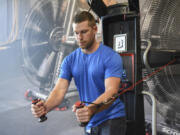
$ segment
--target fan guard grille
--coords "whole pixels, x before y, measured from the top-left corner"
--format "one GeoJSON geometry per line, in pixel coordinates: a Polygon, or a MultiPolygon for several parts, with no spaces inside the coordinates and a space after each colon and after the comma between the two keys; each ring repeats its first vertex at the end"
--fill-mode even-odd
{"type": "MultiPolygon", "coordinates": [[[[154,49],[159,50],[157,49],[166,50],[180,50],[180,15],[179,17],[180,11],[180,1],[176,0],[165,0],[167,1],[161,0],[147,0],[141,10],[142,14],[141,23],[141,36],[143,39],[150,40],[152,44],[152,49],[154,49]]],[[[148,88],[149,92],[150,90],[156,98],[158,103],[157,106],[158,111],[165,119],[168,124],[174,127],[180,128],[180,72],[180,65],[172,65],[167,67],[162,71],[146,81],[145,84],[148,88]]],[[[144,73],[145,74],[151,73],[146,70],[144,73]]],[[[156,69],[152,69],[152,71],[154,70],[156,69]]]]}

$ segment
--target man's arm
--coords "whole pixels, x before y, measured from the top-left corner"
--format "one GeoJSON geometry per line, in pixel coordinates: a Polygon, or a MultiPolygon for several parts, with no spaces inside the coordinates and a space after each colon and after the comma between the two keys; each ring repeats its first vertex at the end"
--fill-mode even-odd
{"type": "Polygon", "coordinates": [[[117,94],[119,89],[120,83],[120,78],[116,77],[110,77],[106,79],[105,80],[105,92],[101,95],[93,102],[94,104],[91,104],[81,109],[78,109],[76,112],[77,119],[81,122],[86,122],[90,120],[91,116],[95,113],[102,111],[105,109],[107,109],[114,101],[113,99],[112,102],[109,102],[109,104],[105,105],[103,105],[99,108],[97,108],[97,105],[93,105],[95,104],[99,104],[106,101],[111,98],[114,94],[117,94]]]}
{"type": "Polygon", "coordinates": [[[36,105],[31,104],[31,110],[33,114],[35,117],[39,117],[47,113],[52,110],[61,103],[69,86],[69,81],[65,79],[59,78],[56,84],[56,85],[50,94],[48,98],[45,102],[43,101],[38,102],[36,105]]]}
{"type": "Polygon", "coordinates": [[[69,86],[69,81],[65,79],[59,78],[56,84],[56,85],[48,97],[48,98],[45,103],[46,111],[48,112],[50,111],[60,104],[64,98],[65,95],[69,86]]]}
{"type": "MultiPolygon", "coordinates": [[[[117,94],[119,89],[120,83],[120,78],[116,77],[110,77],[106,79],[105,80],[105,92],[96,99],[93,103],[95,104],[99,104],[107,101],[116,94],[117,94]]],[[[107,109],[114,101],[113,99],[111,103],[110,101],[107,105],[102,105],[102,107],[93,109],[93,107],[92,109],[94,112],[93,113],[99,112],[105,110],[103,109],[107,109]]],[[[88,106],[91,107],[95,106],[96,108],[96,105],[90,105],[88,106]]]]}

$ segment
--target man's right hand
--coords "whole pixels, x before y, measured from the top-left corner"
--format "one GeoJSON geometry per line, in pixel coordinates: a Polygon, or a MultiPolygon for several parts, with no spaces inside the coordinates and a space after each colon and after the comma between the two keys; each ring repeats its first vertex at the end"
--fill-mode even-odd
{"type": "Polygon", "coordinates": [[[47,113],[45,105],[45,102],[41,100],[40,102],[39,100],[39,102],[35,104],[31,104],[31,108],[32,114],[35,115],[33,116],[38,118],[41,117],[42,115],[46,115],[47,113]]]}

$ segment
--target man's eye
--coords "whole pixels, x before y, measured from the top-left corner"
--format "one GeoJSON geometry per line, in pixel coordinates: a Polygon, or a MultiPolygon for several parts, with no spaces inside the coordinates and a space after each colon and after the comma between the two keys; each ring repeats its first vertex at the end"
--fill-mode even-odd
{"type": "Polygon", "coordinates": [[[87,30],[81,32],[84,33],[82,34],[87,33],[87,30]]]}
{"type": "Polygon", "coordinates": [[[78,35],[78,33],[76,32],[73,33],[76,35],[78,35]]]}

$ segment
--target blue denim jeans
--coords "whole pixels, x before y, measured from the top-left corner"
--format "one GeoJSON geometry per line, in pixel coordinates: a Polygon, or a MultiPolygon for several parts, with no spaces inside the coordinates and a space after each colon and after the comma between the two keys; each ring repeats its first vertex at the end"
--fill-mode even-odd
{"type": "Polygon", "coordinates": [[[108,120],[102,123],[96,127],[92,127],[91,129],[91,133],[86,133],[85,131],[85,135],[125,135],[126,131],[126,121],[125,117],[120,117],[122,118],[117,118],[108,120]]]}

